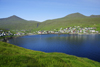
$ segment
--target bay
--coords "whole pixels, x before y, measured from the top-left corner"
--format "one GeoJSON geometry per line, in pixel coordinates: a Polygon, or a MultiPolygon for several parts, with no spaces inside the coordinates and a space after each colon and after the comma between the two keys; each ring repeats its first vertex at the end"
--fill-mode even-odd
{"type": "Polygon", "coordinates": [[[48,34],[46,35],[33,35],[20,37],[12,39],[9,40],[9,43],[25,48],[38,51],[49,52],[60,52],[65,53],[71,55],[75,55],[75,56],[88,58],[92,60],[94,60],[100,62],[100,35],[98,34],[81,35],[73,34],[60,34],[62,35],[54,34],[48,34]]]}

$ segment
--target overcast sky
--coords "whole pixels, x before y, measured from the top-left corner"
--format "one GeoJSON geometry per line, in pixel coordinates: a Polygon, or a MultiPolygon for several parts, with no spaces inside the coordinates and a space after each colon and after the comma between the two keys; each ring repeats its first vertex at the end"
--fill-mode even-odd
{"type": "Polygon", "coordinates": [[[10,16],[15,15],[27,20],[43,21],[51,19],[54,19],[63,17],[69,14],[78,12],[84,15],[89,16],[93,14],[96,15],[100,15],[100,0],[0,0],[0,18],[5,18],[10,16]]]}

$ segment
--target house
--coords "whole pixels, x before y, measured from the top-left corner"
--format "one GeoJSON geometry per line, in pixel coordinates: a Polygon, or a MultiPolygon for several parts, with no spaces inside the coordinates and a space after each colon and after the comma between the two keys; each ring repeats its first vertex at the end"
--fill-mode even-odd
{"type": "Polygon", "coordinates": [[[94,30],[93,30],[89,30],[93,33],[97,32],[94,30]]]}
{"type": "Polygon", "coordinates": [[[38,34],[42,34],[42,32],[40,31],[38,31],[38,34]]]}

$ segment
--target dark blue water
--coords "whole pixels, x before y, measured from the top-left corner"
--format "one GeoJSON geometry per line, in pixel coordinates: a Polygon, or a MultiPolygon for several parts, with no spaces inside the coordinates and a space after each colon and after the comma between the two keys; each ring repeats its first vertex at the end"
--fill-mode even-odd
{"type": "Polygon", "coordinates": [[[50,34],[48,35],[36,35],[26,36],[20,37],[13,39],[9,40],[9,43],[22,47],[33,50],[41,51],[46,52],[60,52],[68,54],[73,55],[80,57],[86,57],[93,60],[100,62],[100,35],[98,34],[94,35],[96,34],[88,35],[77,35],[73,34],[75,35],[67,34],[58,35],[54,34],[50,34]]]}

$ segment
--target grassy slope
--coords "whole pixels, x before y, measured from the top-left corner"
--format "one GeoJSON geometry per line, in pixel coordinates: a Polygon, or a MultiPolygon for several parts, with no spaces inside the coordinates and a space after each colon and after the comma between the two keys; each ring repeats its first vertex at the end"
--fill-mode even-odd
{"type": "Polygon", "coordinates": [[[2,42],[0,42],[0,67],[100,67],[100,63],[95,61],[90,60],[86,58],[77,57],[75,56],[69,55],[62,53],[46,53],[38,51],[35,51],[27,49],[20,47],[10,44],[2,42]]]}
{"type": "Polygon", "coordinates": [[[70,14],[62,18],[55,19],[53,20],[49,20],[42,22],[38,28],[37,29],[37,30],[41,29],[39,30],[47,30],[60,29],[61,27],[64,28],[74,26],[88,27],[96,27],[99,32],[100,30],[100,19],[99,15],[95,15],[91,16],[87,17],[89,16],[85,16],[79,13],[72,13],[74,14],[70,14]]]}
{"type": "Polygon", "coordinates": [[[24,29],[25,30],[30,30],[30,29],[35,31],[40,30],[52,30],[62,28],[60,27],[64,28],[72,26],[76,26],[87,27],[96,27],[99,32],[100,30],[100,15],[92,15],[88,17],[83,15],[79,13],[72,13],[74,14],[70,14],[62,18],[55,19],[51,20],[49,20],[39,23],[41,22],[33,21],[28,21],[20,18],[16,16],[12,16],[7,18],[0,19],[0,28],[8,29],[12,29],[16,30],[16,29],[20,30],[24,29]],[[40,23],[39,24],[39,25],[36,24],[40,23]]]}
{"type": "Polygon", "coordinates": [[[76,26],[87,27],[96,27],[99,32],[100,30],[100,18],[88,18],[90,17],[86,18],[74,19],[67,19],[63,18],[51,20],[46,21],[41,23],[39,27],[36,29],[45,30],[49,30],[58,29],[56,28],[60,29],[61,27],[64,28],[72,26],[76,26]]]}
{"type": "Polygon", "coordinates": [[[32,29],[36,28],[37,24],[37,22],[26,21],[24,20],[20,20],[18,21],[0,21],[0,28],[8,29],[12,29],[17,30],[17,29],[22,30],[22,29],[26,30],[29,29],[27,30],[32,29]]]}
{"type": "Polygon", "coordinates": [[[9,29],[20,30],[24,29],[25,30],[29,29],[27,30],[32,29],[33,29],[37,27],[37,23],[39,22],[35,21],[28,21],[16,16],[11,16],[7,18],[4,18],[0,19],[0,28],[9,29]]]}

